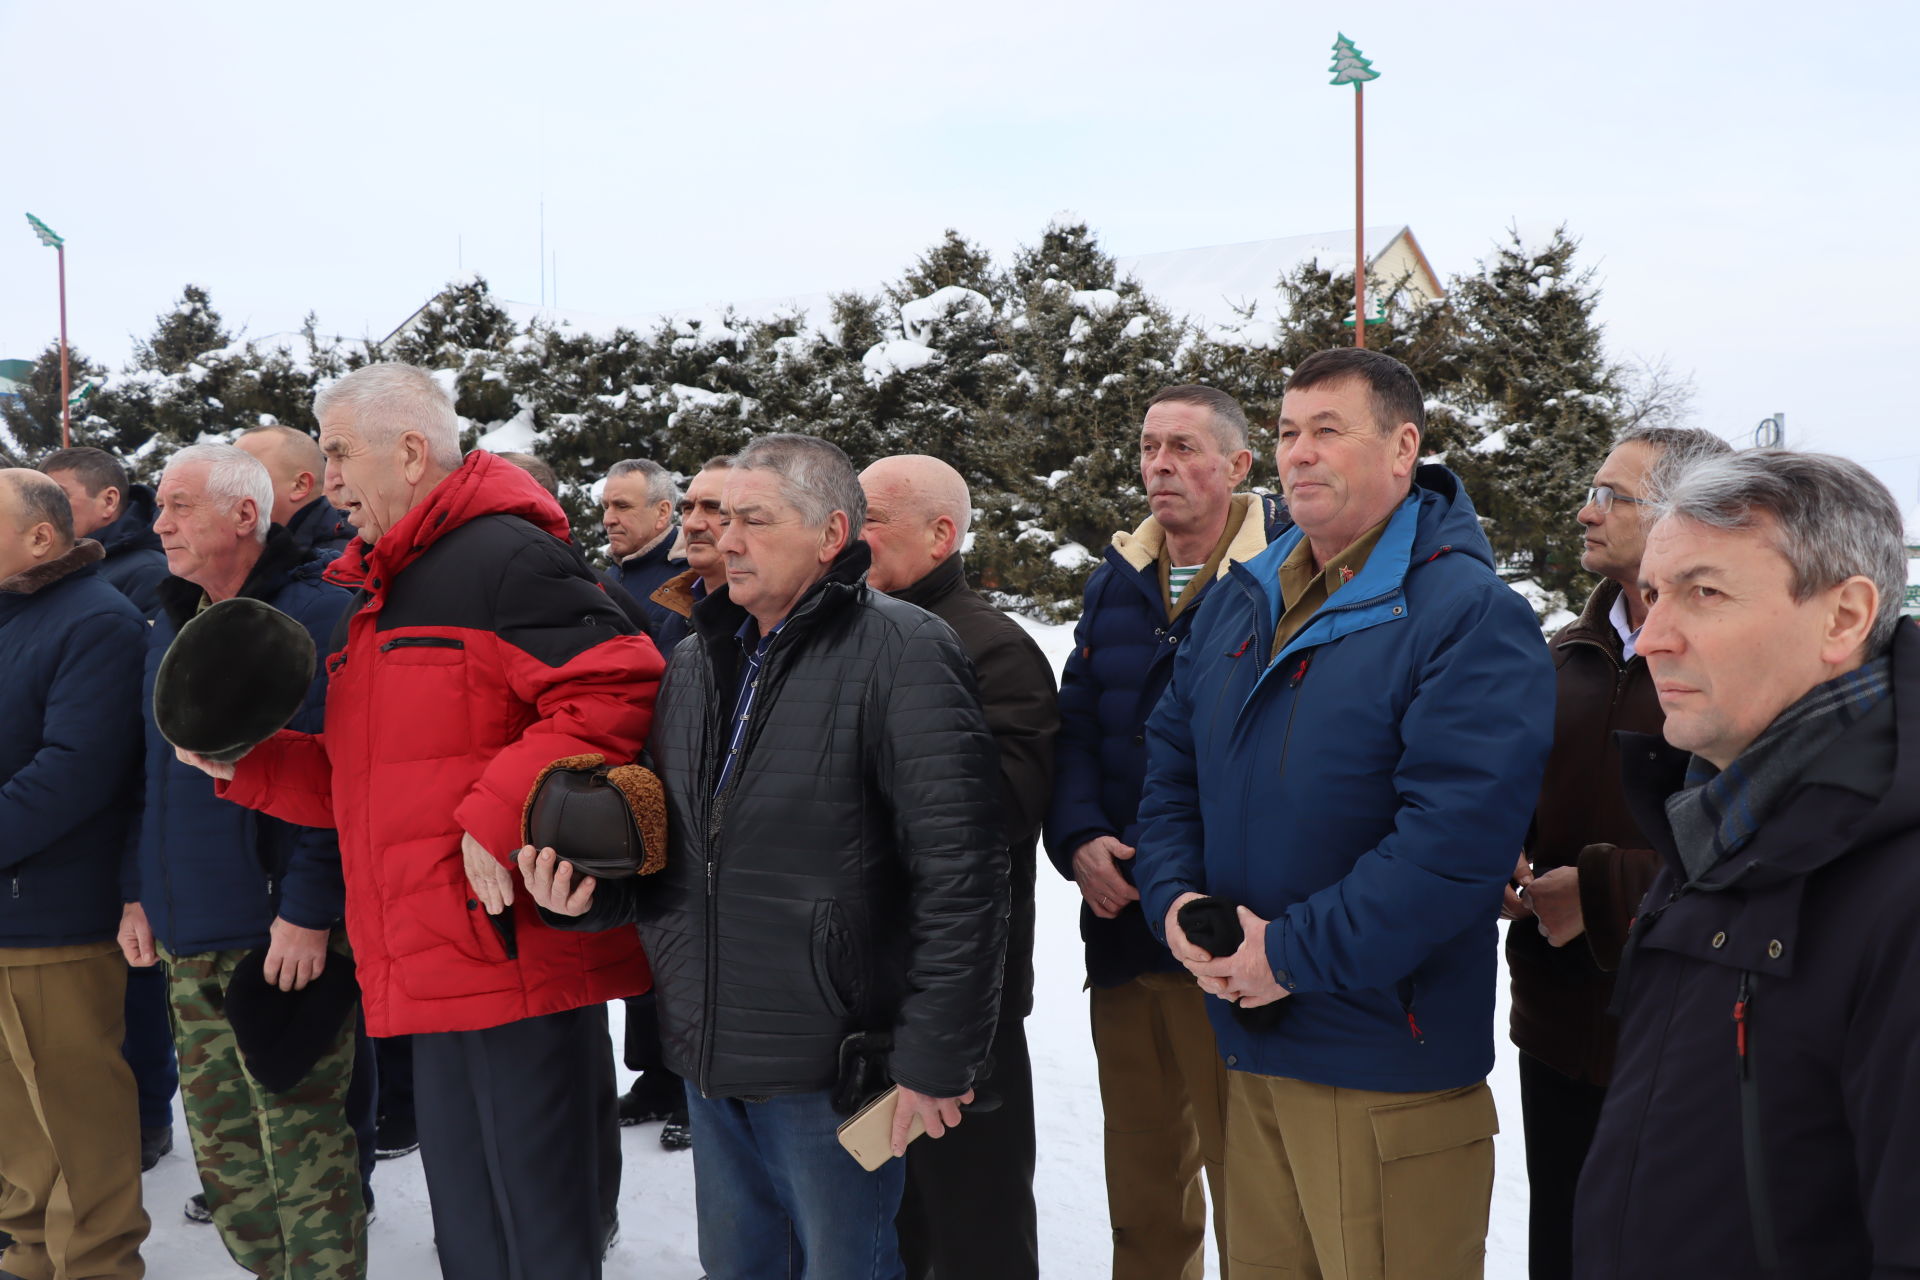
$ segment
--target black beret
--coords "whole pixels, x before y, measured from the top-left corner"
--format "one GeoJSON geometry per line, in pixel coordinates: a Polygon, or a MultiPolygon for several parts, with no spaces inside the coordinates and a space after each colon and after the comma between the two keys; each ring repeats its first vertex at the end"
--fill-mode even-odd
{"type": "Polygon", "coordinates": [[[183,626],[163,657],[154,684],[154,716],[159,731],[170,744],[220,762],[233,762],[289,724],[306,699],[318,661],[311,634],[297,620],[259,600],[235,598],[209,605],[183,626]]]}

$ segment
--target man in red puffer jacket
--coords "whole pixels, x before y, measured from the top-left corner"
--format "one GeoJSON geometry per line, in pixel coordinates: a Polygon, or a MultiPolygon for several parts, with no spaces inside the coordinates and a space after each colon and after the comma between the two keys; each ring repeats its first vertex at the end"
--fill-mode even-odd
{"type": "Polygon", "coordinates": [[[360,368],[316,397],[330,498],[347,511],[359,537],[326,576],[359,592],[331,648],[324,734],[280,733],[231,767],[191,760],[219,778],[223,797],[301,825],[337,828],[346,885],[346,919],[373,1036],[414,1035],[418,1121],[442,1269],[465,1280],[576,1280],[598,1276],[620,1169],[605,1002],[648,990],[649,972],[633,932],[567,933],[546,927],[510,872],[526,798],[541,767],[561,757],[600,752],[613,764],[634,759],[646,737],[663,664],[654,647],[605,596],[569,537],[563,511],[525,472],[483,451],[461,460],[458,419],[447,395],[424,369],[389,363],[360,368]]]}

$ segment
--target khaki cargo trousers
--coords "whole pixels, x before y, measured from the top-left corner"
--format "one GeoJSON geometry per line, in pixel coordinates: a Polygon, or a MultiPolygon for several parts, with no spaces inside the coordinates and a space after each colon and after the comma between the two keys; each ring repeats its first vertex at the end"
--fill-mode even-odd
{"type": "Polygon", "coordinates": [[[1494,1098],[1485,1083],[1434,1093],[1376,1093],[1230,1070],[1228,1090],[1227,1180],[1228,1280],[1478,1280],[1482,1276],[1494,1166],[1493,1136],[1498,1128],[1494,1098]]]}

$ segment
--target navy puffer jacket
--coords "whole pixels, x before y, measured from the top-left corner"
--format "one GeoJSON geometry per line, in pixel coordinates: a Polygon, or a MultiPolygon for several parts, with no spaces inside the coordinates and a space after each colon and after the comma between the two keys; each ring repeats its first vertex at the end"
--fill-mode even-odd
{"type": "MultiPolygon", "coordinates": [[[[1170,622],[1159,584],[1157,560],[1165,535],[1151,517],[1136,532],[1117,534],[1086,586],[1084,608],[1059,691],[1061,725],[1055,748],[1055,783],[1045,829],[1046,850],[1061,874],[1071,879],[1073,851],[1096,836],[1113,836],[1132,847],[1139,837],[1138,811],[1147,769],[1145,726],[1172,673],[1174,657],[1200,610],[1191,604],[1170,622]]],[[[1080,918],[1089,980],[1095,987],[1115,987],[1147,972],[1174,970],[1180,967],[1150,931],[1136,903],[1111,920],[1098,917],[1083,902],[1080,918]]],[[[1258,494],[1249,500],[1222,566],[1257,555],[1290,524],[1278,499],[1258,494]]]]}
{"type": "Polygon", "coordinates": [[[99,570],[100,576],[130,599],[150,623],[156,619],[161,609],[159,588],[170,576],[160,539],[153,531],[156,509],[154,491],[148,485],[134,484],[129,487],[120,515],[111,523],[95,531],[92,537],[101,544],[106,556],[99,570]]]}
{"type": "MultiPolygon", "coordinates": [[[[157,941],[178,955],[263,946],[276,914],[303,928],[330,928],[341,920],[344,892],[335,832],[291,825],[216,797],[212,779],[180,761],[159,732],[152,715],[153,684],[162,658],[183,623],[193,616],[203,595],[198,586],[171,577],[161,590],[165,607],[147,645],[142,700],[146,740],[145,797],[135,863],[126,890],[142,903],[157,941]]],[[[313,635],[318,653],[325,653],[331,632],[352,598],[346,590],[320,580],[330,557],[316,555],[275,525],[263,554],[240,594],[269,604],[297,620],[313,635]]],[[[291,728],[314,733],[321,730],[327,677],[322,663],[291,728]]]]}
{"type": "Polygon", "coordinates": [[[140,763],[139,675],[146,625],[133,605],[99,575],[100,546],[84,539],[67,555],[0,583],[0,947],[46,947],[103,941],[115,936],[121,913],[118,872],[140,763]]]}

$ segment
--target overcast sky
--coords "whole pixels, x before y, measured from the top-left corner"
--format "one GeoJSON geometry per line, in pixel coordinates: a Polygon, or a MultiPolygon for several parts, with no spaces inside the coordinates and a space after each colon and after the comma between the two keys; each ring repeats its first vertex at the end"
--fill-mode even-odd
{"type": "Polygon", "coordinates": [[[486,274],[500,297],[539,299],[541,202],[561,307],[620,316],[736,298],[876,285],[951,226],[1004,254],[1065,210],[1087,219],[1115,254],[1148,252],[1344,228],[1352,221],[1352,92],[1327,85],[1332,38],[1343,28],[1383,75],[1367,91],[1368,222],[1411,224],[1442,277],[1472,267],[1509,224],[1571,227],[1605,290],[1601,310],[1615,356],[1665,357],[1697,380],[1696,421],[1745,443],[1760,417],[1784,410],[1792,443],[1846,453],[1874,466],[1909,510],[1920,498],[1920,435],[1911,406],[1920,332],[1912,299],[1920,266],[1920,80],[1910,74],[1920,3],[1727,4],[1135,3],[605,3],[174,3],[0,0],[0,356],[29,358],[57,333],[55,258],[24,225],[30,210],[68,238],[71,335],[76,347],[116,365],[189,281],[206,286],[231,324],[257,336],[295,329],[309,309],[331,333],[381,336],[461,268],[486,274]]]}

